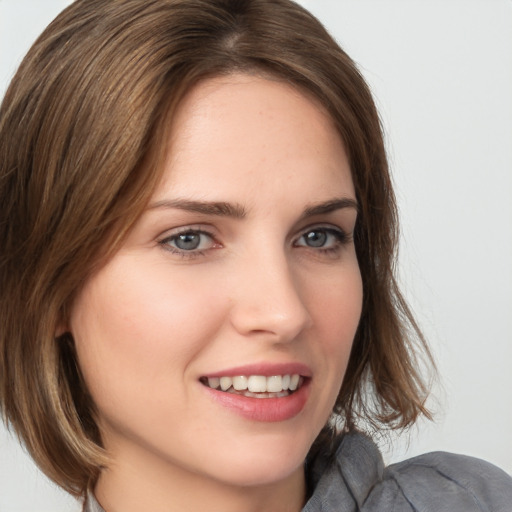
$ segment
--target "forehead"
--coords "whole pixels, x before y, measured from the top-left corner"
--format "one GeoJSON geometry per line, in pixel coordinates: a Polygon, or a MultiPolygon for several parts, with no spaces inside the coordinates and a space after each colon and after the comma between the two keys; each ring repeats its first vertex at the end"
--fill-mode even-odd
{"type": "Polygon", "coordinates": [[[342,140],[331,118],[319,102],[286,82],[252,75],[234,74],[205,80],[199,83],[184,97],[173,116],[168,143],[163,180],[155,195],[166,194],[170,190],[179,195],[195,195],[201,189],[210,196],[227,192],[226,184],[245,185],[247,189],[262,191],[273,186],[283,186],[283,179],[291,184],[298,181],[305,185],[314,181],[317,189],[324,187],[327,193],[336,183],[347,192],[354,194],[348,161],[342,140]]]}

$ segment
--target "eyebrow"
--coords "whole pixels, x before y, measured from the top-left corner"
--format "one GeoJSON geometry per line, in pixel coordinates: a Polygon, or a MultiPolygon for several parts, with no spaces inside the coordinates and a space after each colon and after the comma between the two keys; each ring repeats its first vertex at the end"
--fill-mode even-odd
{"type": "Polygon", "coordinates": [[[302,219],[310,217],[330,213],[342,209],[350,208],[355,209],[357,213],[359,210],[358,204],[356,200],[349,198],[336,198],[328,201],[307,206],[302,215],[301,218],[302,219]]]}
{"type": "MultiPolygon", "coordinates": [[[[232,203],[220,201],[200,201],[181,199],[174,199],[172,200],[164,200],[158,201],[150,205],[148,209],[157,209],[161,208],[170,209],[176,209],[210,215],[242,219],[247,216],[247,211],[243,206],[238,203],[232,203]]],[[[350,208],[354,209],[358,212],[358,204],[354,199],[348,198],[335,198],[327,201],[309,205],[305,209],[301,216],[301,220],[307,218],[318,215],[327,214],[341,209],[350,208]]]]}
{"type": "Polygon", "coordinates": [[[242,219],[246,217],[247,213],[244,207],[238,203],[218,202],[200,201],[181,199],[175,199],[173,200],[165,200],[159,201],[150,205],[149,209],[165,208],[168,209],[177,209],[209,215],[231,217],[237,219],[242,219]]]}

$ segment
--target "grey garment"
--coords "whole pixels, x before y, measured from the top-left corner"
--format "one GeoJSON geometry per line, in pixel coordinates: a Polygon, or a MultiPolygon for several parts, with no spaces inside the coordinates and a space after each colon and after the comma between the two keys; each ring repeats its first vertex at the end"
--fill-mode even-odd
{"type": "Polygon", "coordinates": [[[351,433],[344,436],[331,463],[320,457],[313,462],[310,474],[313,494],[301,512],[512,512],[512,478],[500,469],[484,461],[470,457],[442,452],[429,453],[386,467],[377,446],[367,437],[359,433],[351,433]]]}
{"type": "MultiPolygon", "coordinates": [[[[359,433],[351,433],[343,436],[334,456],[320,456],[309,464],[307,472],[312,495],[301,512],[512,512],[512,478],[498,468],[482,460],[464,456],[441,452],[425,454],[385,468],[380,452],[374,443],[367,437],[359,433]]],[[[105,512],[91,494],[84,506],[83,512],[105,512]]]]}

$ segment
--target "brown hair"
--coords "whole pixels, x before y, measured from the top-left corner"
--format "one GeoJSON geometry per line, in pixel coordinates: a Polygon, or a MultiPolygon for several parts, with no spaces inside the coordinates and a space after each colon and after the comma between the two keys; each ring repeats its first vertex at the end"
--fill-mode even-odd
{"type": "Polygon", "coordinates": [[[361,417],[378,427],[405,428],[421,413],[428,415],[424,405],[427,389],[418,372],[416,343],[430,357],[422,337],[398,289],[393,273],[397,239],[397,214],[379,119],[369,90],[356,67],[315,18],[290,0],[78,0],[57,17],[31,48],[8,89],[0,110],[0,404],[5,420],[11,424],[43,471],[67,491],[81,495],[108,461],[94,418],[94,406],[81,378],[70,335],[54,338],[77,292],[96,267],[117,248],[146,205],[160,177],[167,130],[174,108],[186,92],[201,79],[237,71],[269,75],[293,84],[321,101],[335,122],[348,152],[360,211],[354,235],[363,282],[364,300],[362,315],[345,378],[334,410],[345,418],[346,428],[355,428],[361,417]]]}

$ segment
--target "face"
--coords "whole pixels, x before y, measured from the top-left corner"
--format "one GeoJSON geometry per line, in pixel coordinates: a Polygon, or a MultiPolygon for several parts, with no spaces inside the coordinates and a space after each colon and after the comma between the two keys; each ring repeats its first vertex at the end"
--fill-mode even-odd
{"type": "Polygon", "coordinates": [[[355,194],[345,149],[329,117],[316,102],[284,83],[252,76],[235,75],[207,80],[194,88],[182,102],[173,120],[164,176],[146,210],[118,252],[85,285],[73,306],[69,328],[75,339],[79,363],[98,410],[100,428],[107,448],[118,460],[131,459],[220,482],[246,486],[274,483],[300,471],[308,450],[331,413],[344,374],[361,311],[362,285],[352,237],[356,218],[355,194]]]}

